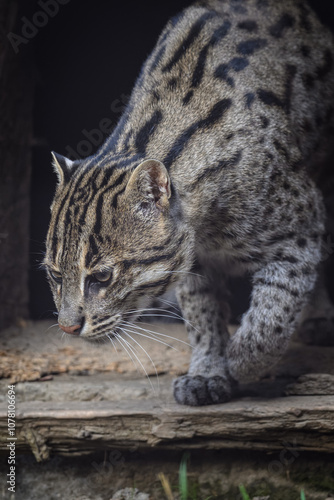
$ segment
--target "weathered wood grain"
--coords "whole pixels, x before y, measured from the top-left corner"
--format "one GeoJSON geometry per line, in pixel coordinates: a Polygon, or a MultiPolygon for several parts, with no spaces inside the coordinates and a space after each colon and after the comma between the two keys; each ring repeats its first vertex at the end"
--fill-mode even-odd
{"type": "MultiPolygon", "coordinates": [[[[152,403],[152,401],[88,402],[58,402],[40,403],[28,402],[20,404],[16,420],[16,449],[22,451],[32,451],[38,461],[46,459],[53,452],[64,454],[79,454],[110,447],[125,448],[172,448],[227,449],[275,450],[294,445],[296,449],[332,453],[334,449],[334,397],[327,396],[281,398],[266,400],[244,400],[234,401],[224,405],[196,408],[185,407],[174,404],[152,403]]],[[[3,405],[0,409],[0,447],[4,450],[8,441],[6,415],[6,409],[3,405]]]]}
{"type": "MultiPolygon", "coordinates": [[[[333,348],[320,348],[293,343],[279,365],[258,382],[240,387],[233,401],[227,404],[196,408],[181,406],[174,403],[171,386],[173,378],[187,369],[190,355],[189,349],[181,341],[186,341],[186,331],[182,325],[151,325],[150,329],[175,338],[168,341],[179,351],[143,339],[143,346],[154,360],[159,376],[159,383],[149,359],[142,359],[147,372],[152,374],[151,381],[155,391],[151,387],[150,382],[132,366],[131,362],[112,349],[94,347],[78,342],[65,346],[53,339],[49,323],[32,323],[25,328],[9,329],[3,332],[7,347],[0,358],[0,364],[10,353],[14,372],[20,366],[24,372],[29,371],[28,359],[49,376],[36,381],[24,381],[16,384],[16,452],[31,452],[40,461],[47,459],[52,453],[72,455],[113,448],[120,449],[230,449],[273,451],[291,447],[298,449],[330,453],[334,452],[333,348]],[[79,366],[95,369],[90,372],[78,371],[79,366]],[[55,370],[55,360],[60,366],[67,365],[65,370],[55,370]],[[50,364],[43,368],[44,358],[50,364]],[[286,397],[287,390],[295,393],[286,397]]],[[[11,378],[0,380],[0,448],[5,451],[8,441],[6,391],[11,378]]]]}
{"type": "Polygon", "coordinates": [[[334,395],[334,376],[330,374],[319,374],[306,374],[298,378],[298,380],[294,383],[289,385],[285,390],[285,394],[290,395],[334,395]]]}

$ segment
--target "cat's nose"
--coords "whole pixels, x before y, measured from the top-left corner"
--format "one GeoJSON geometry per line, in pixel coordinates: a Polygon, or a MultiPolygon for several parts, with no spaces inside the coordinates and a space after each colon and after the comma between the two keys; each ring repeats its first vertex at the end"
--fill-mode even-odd
{"type": "Polygon", "coordinates": [[[65,332],[68,334],[74,335],[78,335],[80,334],[81,326],[80,324],[75,325],[71,326],[64,326],[59,323],[59,327],[65,332]]]}

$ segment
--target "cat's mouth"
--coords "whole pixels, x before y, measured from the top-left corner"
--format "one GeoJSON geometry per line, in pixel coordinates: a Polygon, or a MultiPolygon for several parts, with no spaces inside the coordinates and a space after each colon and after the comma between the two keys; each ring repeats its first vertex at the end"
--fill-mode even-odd
{"type": "Polygon", "coordinates": [[[99,316],[95,315],[88,319],[83,318],[81,324],[81,328],[78,327],[75,331],[69,331],[73,327],[64,327],[63,325],[59,325],[61,329],[72,336],[72,334],[92,344],[100,344],[104,341],[110,341],[112,344],[119,339],[123,337],[123,334],[127,335],[126,330],[134,328],[134,324],[141,314],[145,309],[140,309],[122,313],[117,313],[110,316],[109,315],[99,316]]]}
{"type": "Polygon", "coordinates": [[[109,340],[110,341],[114,339],[115,337],[114,333],[112,332],[111,332],[107,334],[98,334],[90,336],[82,337],[82,339],[86,342],[96,345],[105,344],[105,342],[109,340]]]}
{"type": "Polygon", "coordinates": [[[103,340],[104,342],[107,341],[113,342],[112,341],[117,339],[117,337],[122,333],[118,330],[117,326],[113,327],[110,327],[100,332],[95,333],[91,332],[85,335],[81,335],[80,338],[81,338],[85,341],[94,344],[101,344],[103,340]]]}
{"type": "Polygon", "coordinates": [[[80,332],[79,337],[86,341],[94,343],[98,342],[102,339],[111,339],[117,337],[117,331],[122,322],[121,320],[122,318],[121,314],[116,314],[112,316],[96,317],[91,318],[91,320],[84,322],[84,326],[80,332]]]}

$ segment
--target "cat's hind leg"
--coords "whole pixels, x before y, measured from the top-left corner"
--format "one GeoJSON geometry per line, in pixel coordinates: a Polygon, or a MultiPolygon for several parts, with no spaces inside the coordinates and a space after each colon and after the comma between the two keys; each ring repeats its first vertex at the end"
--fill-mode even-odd
{"type": "Polygon", "coordinates": [[[320,259],[320,244],[309,238],[308,244],[301,248],[297,254],[294,247],[286,247],[279,258],[264,265],[253,277],[253,288],[250,308],[243,317],[241,325],[230,341],[226,351],[227,366],[232,377],[240,382],[248,382],[257,378],[276,364],[288,346],[289,341],[299,322],[302,309],[307,302],[316,282],[317,270],[317,265],[320,259]]]}

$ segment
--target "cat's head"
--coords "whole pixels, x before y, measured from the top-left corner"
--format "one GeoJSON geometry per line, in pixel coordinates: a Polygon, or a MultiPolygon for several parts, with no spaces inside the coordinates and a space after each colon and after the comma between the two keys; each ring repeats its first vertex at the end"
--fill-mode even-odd
{"type": "Polygon", "coordinates": [[[114,164],[101,166],[91,161],[72,161],[54,154],[54,166],[58,176],[58,185],[51,208],[51,219],[46,242],[46,254],[44,262],[56,306],[58,310],[58,323],[64,331],[92,340],[112,333],[114,329],[134,320],[143,309],[149,305],[151,298],[161,295],[190,265],[188,238],[182,225],[171,209],[171,184],[167,170],[161,162],[148,159],[130,169],[123,170],[114,164]]]}

